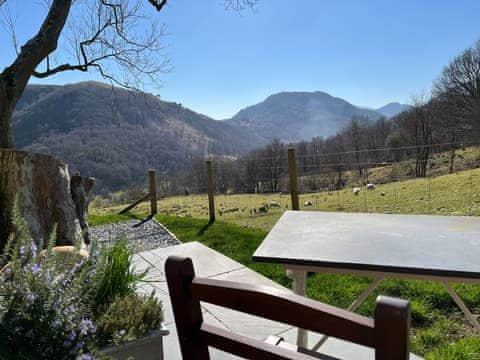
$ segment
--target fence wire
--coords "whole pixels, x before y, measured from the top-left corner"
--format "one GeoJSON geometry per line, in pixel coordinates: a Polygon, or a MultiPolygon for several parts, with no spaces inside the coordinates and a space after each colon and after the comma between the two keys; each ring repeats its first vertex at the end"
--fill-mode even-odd
{"type": "MultiPolygon", "coordinates": [[[[299,201],[301,210],[424,214],[449,215],[480,215],[480,192],[479,175],[480,157],[473,148],[468,149],[464,143],[431,144],[432,151],[427,160],[418,159],[417,147],[340,152],[333,154],[299,154],[295,155],[299,201]],[[456,145],[454,158],[450,152],[451,145],[456,145]]],[[[237,223],[247,227],[263,228],[268,231],[282,213],[291,209],[291,202],[288,158],[286,152],[277,156],[256,158],[252,160],[238,160],[225,169],[221,163],[212,162],[215,199],[215,213],[217,219],[237,223]]],[[[191,181],[173,196],[169,195],[160,200],[159,210],[173,215],[208,218],[207,182],[205,168],[193,170],[195,181],[191,181]]]]}

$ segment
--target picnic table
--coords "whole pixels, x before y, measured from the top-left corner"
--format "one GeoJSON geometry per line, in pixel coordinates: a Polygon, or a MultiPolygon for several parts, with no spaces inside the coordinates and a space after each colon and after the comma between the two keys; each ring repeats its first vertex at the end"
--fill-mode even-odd
{"type": "MultiPolygon", "coordinates": [[[[347,309],[354,312],[384,278],[391,278],[425,280],[440,282],[474,328],[480,334],[480,324],[451,286],[451,282],[473,283],[480,284],[480,220],[474,217],[351,213],[304,211],[287,211],[282,216],[253,255],[254,261],[282,264],[293,281],[293,291],[305,297],[307,272],[321,272],[370,276],[374,279],[370,284],[347,309]]],[[[307,347],[307,332],[299,328],[297,338],[297,346],[307,347]]],[[[317,350],[327,338],[323,336],[311,350],[317,350]]]]}

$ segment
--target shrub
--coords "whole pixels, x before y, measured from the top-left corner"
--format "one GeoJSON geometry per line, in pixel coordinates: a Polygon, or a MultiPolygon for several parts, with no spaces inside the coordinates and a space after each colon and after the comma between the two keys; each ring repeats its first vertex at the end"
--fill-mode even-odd
{"type": "Polygon", "coordinates": [[[81,354],[88,356],[93,347],[96,328],[91,319],[88,305],[84,300],[85,290],[82,283],[92,274],[92,262],[83,260],[67,271],[60,271],[64,266],[63,259],[52,251],[53,243],[52,239],[41,263],[38,257],[38,250],[17,210],[14,210],[15,229],[4,251],[3,258],[10,262],[1,275],[0,288],[0,353],[2,359],[71,359],[81,354]]]}
{"type": "Polygon", "coordinates": [[[139,274],[135,274],[135,269],[131,266],[133,253],[128,247],[128,243],[126,239],[121,239],[108,248],[104,248],[98,253],[99,261],[96,271],[97,275],[94,286],[94,307],[97,308],[111,303],[114,298],[129,295],[135,292],[136,286],[146,275],[147,271],[139,274]]]}
{"type": "Polygon", "coordinates": [[[161,303],[155,298],[154,293],[148,296],[133,293],[123,297],[117,296],[110,305],[106,306],[102,315],[98,318],[97,322],[99,333],[100,341],[104,344],[111,342],[117,343],[134,339],[139,338],[147,334],[150,330],[158,328],[163,318],[163,313],[161,303]]]}

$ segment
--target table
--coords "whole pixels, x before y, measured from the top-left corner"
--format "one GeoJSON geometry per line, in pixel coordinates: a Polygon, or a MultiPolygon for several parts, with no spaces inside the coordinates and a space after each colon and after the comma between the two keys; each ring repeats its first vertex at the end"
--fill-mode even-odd
{"type": "MultiPolygon", "coordinates": [[[[374,279],[365,291],[350,305],[349,310],[355,311],[384,278],[416,279],[442,282],[449,294],[473,326],[476,332],[480,334],[480,324],[451,286],[450,282],[463,282],[480,284],[480,219],[472,217],[352,213],[304,211],[286,211],[254,253],[253,260],[263,262],[282,264],[293,281],[292,288],[295,293],[306,296],[306,272],[324,272],[370,276],[374,279]]],[[[297,338],[297,346],[307,347],[307,332],[299,328],[297,338]]],[[[327,338],[323,337],[312,349],[317,350],[327,338]]]]}

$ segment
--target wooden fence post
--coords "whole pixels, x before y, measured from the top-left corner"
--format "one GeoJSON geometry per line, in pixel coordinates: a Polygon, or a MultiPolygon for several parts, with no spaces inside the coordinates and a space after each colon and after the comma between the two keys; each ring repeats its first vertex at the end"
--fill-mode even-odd
{"type": "Polygon", "coordinates": [[[155,170],[151,169],[148,171],[149,177],[149,190],[150,196],[151,210],[151,214],[152,216],[157,214],[158,213],[157,204],[157,192],[156,179],[156,175],[155,170]]]}
{"type": "Polygon", "coordinates": [[[288,164],[289,178],[291,198],[291,202],[292,210],[300,210],[299,204],[299,200],[297,186],[297,173],[296,156],[294,147],[290,147],[288,150],[288,164]]]}
{"type": "Polygon", "coordinates": [[[214,188],[212,170],[212,161],[210,160],[206,160],[207,178],[208,201],[209,203],[209,218],[210,222],[214,222],[215,220],[215,213],[214,192],[214,188]]]}

